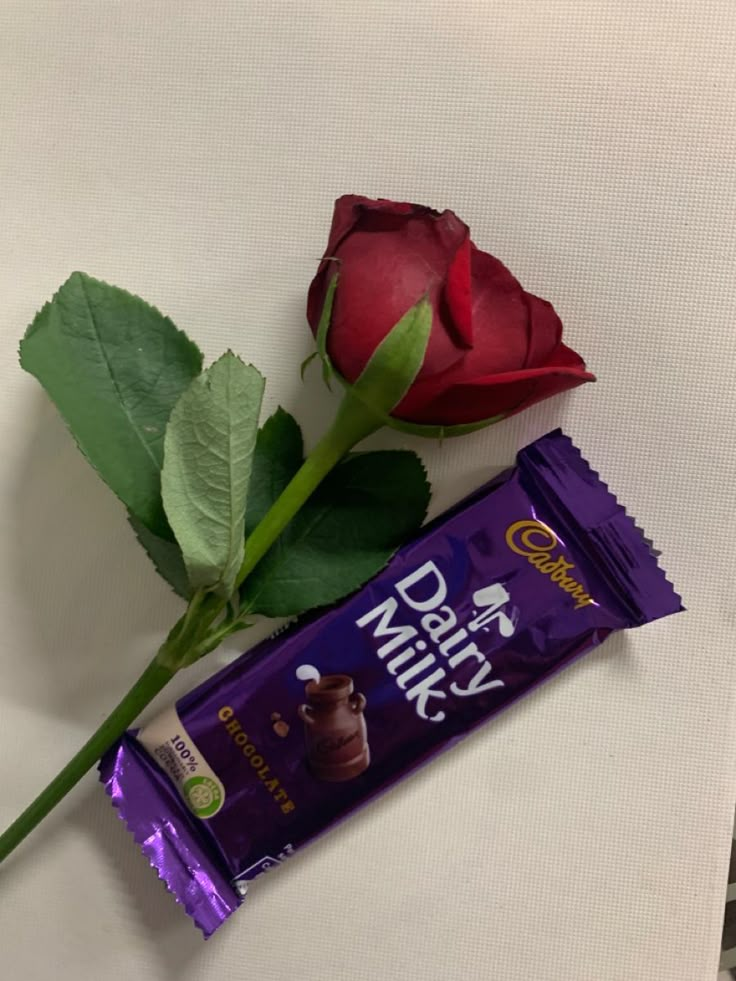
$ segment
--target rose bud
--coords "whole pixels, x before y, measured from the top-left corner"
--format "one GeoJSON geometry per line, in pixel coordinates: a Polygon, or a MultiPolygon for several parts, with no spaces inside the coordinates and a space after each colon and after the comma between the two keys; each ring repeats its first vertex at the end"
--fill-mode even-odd
{"type": "Polygon", "coordinates": [[[455,435],[496,422],[550,396],[595,379],[579,356],[562,342],[562,323],[550,303],[525,291],[508,269],[497,259],[474,246],[467,226],[451,211],[438,212],[426,206],[348,195],[337,199],[326,254],[309,289],[307,315],[324,359],[348,384],[356,381],[385,336],[422,297],[427,297],[432,309],[431,331],[424,360],[416,378],[386,420],[390,425],[422,435],[455,435]]]}

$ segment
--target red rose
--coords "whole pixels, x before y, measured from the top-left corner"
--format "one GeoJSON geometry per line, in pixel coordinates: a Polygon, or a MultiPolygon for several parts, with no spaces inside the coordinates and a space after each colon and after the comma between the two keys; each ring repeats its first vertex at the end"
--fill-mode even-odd
{"type": "Polygon", "coordinates": [[[327,351],[335,367],[348,382],[355,381],[379,343],[403,315],[426,293],[433,307],[433,324],[426,355],[420,374],[392,414],[397,420],[436,426],[465,425],[515,413],[540,400],[594,379],[580,357],[561,342],[562,324],[550,303],[526,292],[502,262],[475,247],[465,224],[451,211],[438,212],[424,206],[347,195],[337,199],[325,258],[309,289],[307,316],[312,330],[316,331],[332,269],[330,259],[338,260],[339,279],[327,339],[327,351]]]}

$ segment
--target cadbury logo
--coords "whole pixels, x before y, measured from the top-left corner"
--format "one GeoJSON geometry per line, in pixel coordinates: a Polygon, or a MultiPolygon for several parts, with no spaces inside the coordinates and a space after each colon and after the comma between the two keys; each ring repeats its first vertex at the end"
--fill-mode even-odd
{"type": "Polygon", "coordinates": [[[525,557],[530,564],[547,577],[576,601],[575,610],[595,603],[585,586],[568,573],[575,569],[574,564],[567,561],[562,554],[554,554],[559,543],[556,535],[544,524],[536,520],[520,520],[507,527],[505,538],[508,547],[516,553],[525,557]]]}

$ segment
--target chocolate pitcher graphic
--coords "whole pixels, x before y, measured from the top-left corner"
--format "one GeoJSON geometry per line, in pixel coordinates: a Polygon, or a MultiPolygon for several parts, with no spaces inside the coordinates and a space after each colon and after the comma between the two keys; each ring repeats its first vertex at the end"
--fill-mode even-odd
{"type": "Polygon", "coordinates": [[[308,681],[305,688],[306,702],[299,706],[298,713],[304,724],[308,766],[314,776],[322,781],[337,782],[351,780],[365,771],[370,762],[366,724],[363,713],[366,702],[364,694],[355,693],[353,679],[348,675],[334,674],[313,678],[308,681]]]}

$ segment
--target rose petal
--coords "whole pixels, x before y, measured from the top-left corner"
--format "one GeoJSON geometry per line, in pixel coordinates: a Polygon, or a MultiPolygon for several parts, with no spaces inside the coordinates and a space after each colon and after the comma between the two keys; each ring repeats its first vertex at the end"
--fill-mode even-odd
{"type": "MultiPolygon", "coordinates": [[[[444,371],[461,358],[463,347],[440,300],[450,264],[468,235],[467,227],[451,212],[438,213],[426,207],[412,205],[409,213],[382,204],[352,197],[338,201],[339,216],[335,219],[331,236],[332,253],[339,261],[339,280],[328,339],[328,349],[337,369],[351,382],[356,379],[380,342],[404,314],[424,295],[428,295],[434,309],[434,324],[421,375],[431,375],[444,371]]],[[[310,289],[307,314],[312,330],[316,330],[326,291],[327,271],[324,263],[310,289]]]]}
{"type": "MultiPolygon", "coordinates": [[[[325,255],[332,256],[346,235],[358,224],[366,212],[378,213],[388,219],[392,216],[398,216],[404,218],[408,215],[430,214],[438,217],[439,213],[426,206],[400,202],[395,202],[384,199],[372,199],[358,195],[342,195],[335,203],[331,228],[325,255]]],[[[383,224],[382,230],[389,230],[392,224],[387,219],[383,224]]]]}
{"type": "Polygon", "coordinates": [[[524,367],[531,368],[544,366],[549,363],[549,359],[560,343],[563,327],[560,319],[551,303],[530,293],[524,292],[524,301],[527,307],[529,320],[528,333],[528,347],[524,367]]]}
{"type": "Polygon", "coordinates": [[[576,352],[560,341],[553,353],[549,357],[548,364],[552,366],[562,366],[580,368],[585,369],[585,363],[582,357],[576,352]]]}
{"type": "Polygon", "coordinates": [[[528,349],[529,312],[524,299],[524,291],[510,271],[498,260],[473,246],[471,254],[472,314],[473,331],[472,346],[456,369],[465,378],[518,369],[524,366],[528,349]]]}
{"type": "Polygon", "coordinates": [[[446,389],[432,399],[418,398],[414,390],[399,404],[393,414],[398,418],[411,422],[435,425],[449,425],[476,422],[499,414],[511,415],[535,403],[588,381],[594,381],[595,377],[584,369],[582,361],[575,365],[554,365],[505,373],[458,384],[446,389]]]}
{"type": "Polygon", "coordinates": [[[451,262],[448,269],[444,292],[444,298],[448,308],[451,320],[461,339],[468,347],[472,346],[473,340],[472,309],[471,278],[471,250],[469,233],[464,239],[451,262]]]}
{"type": "Polygon", "coordinates": [[[324,302],[327,286],[331,272],[335,267],[334,259],[340,244],[358,222],[364,209],[376,209],[387,213],[404,214],[411,212],[415,205],[371,199],[360,195],[343,195],[335,201],[331,226],[326,249],[324,254],[326,258],[320,263],[317,273],[309,287],[307,303],[307,319],[313,332],[316,332],[324,302]]]}

